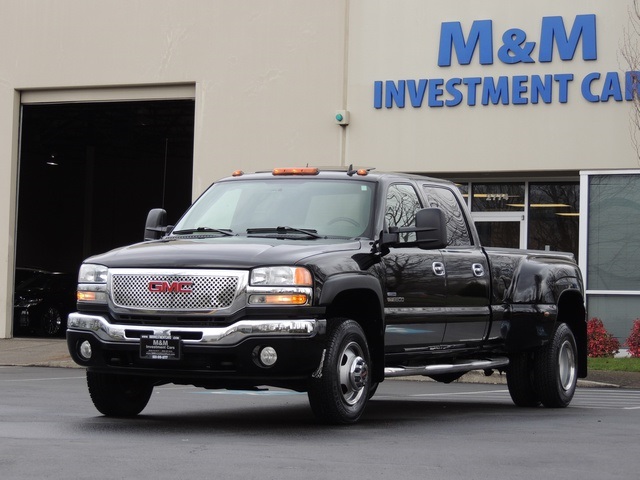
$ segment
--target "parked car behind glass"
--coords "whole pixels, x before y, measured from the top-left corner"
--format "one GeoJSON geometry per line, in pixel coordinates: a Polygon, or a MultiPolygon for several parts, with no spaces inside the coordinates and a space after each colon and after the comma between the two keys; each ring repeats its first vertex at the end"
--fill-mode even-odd
{"type": "Polygon", "coordinates": [[[16,269],[16,284],[14,300],[14,333],[32,333],[49,337],[56,336],[64,336],[68,314],[75,309],[76,295],[76,276],[64,273],[29,269],[27,273],[22,271],[26,269],[16,269]],[[27,277],[23,282],[19,279],[27,277]]]}

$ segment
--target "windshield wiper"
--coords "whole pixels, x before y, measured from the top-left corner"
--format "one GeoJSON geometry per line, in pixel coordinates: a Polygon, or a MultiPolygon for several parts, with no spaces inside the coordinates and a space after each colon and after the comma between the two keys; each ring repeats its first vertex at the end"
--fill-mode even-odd
{"type": "Polygon", "coordinates": [[[300,233],[308,236],[312,238],[325,238],[322,236],[317,234],[317,230],[311,229],[305,229],[286,226],[277,226],[279,227],[257,228],[250,228],[246,230],[248,235],[254,234],[259,235],[271,234],[280,235],[284,235],[294,233],[300,233]]]}
{"type": "Polygon", "coordinates": [[[198,227],[196,228],[179,230],[171,232],[172,234],[181,235],[185,235],[197,233],[219,233],[228,236],[232,236],[236,235],[230,230],[226,229],[220,229],[208,227],[198,227]]]}

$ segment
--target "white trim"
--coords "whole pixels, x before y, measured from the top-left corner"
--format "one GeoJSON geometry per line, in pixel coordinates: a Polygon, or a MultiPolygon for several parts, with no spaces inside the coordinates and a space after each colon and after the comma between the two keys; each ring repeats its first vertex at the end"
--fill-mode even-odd
{"type": "Polygon", "coordinates": [[[155,85],[133,86],[88,88],[52,89],[44,90],[22,90],[20,100],[21,104],[68,103],[119,101],[134,101],[180,99],[195,99],[195,84],[178,84],[176,85],[155,85]]]}
{"type": "Polygon", "coordinates": [[[632,291],[610,290],[586,290],[585,294],[592,295],[610,295],[615,296],[613,295],[620,296],[640,296],[640,291],[632,291]]]}
{"type": "Polygon", "coordinates": [[[640,174],[640,169],[627,169],[625,170],[590,170],[580,171],[580,176],[585,175],[589,176],[594,175],[630,175],[628,174],[636,175],[640,174]]]}
{"type": "Polygon", "coordinates": [[[588,285],[587,270],[588,262],[587,264],[588,254],[587,250],[588,246],[588,238],[589,196],[589,174],[586,172],[580,172],[580,199],[579,232],[579,253],[578,264],[583,276],[583,280],[585,287],[588,285]]]}

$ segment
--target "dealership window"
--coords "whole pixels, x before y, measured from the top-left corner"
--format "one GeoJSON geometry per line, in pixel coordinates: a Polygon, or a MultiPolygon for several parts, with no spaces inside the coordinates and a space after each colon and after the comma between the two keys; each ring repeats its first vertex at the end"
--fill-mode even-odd
{"type": "Polygon", "coordinates": [[[572,252],[577,260],[579,252],[579,229],[580,187],[579,182],[563,181],[549,181],[545,182],[485,182],[457,183],[458,187],[467,201],[482,244],[485,246],[496,247],[523,248],[572,252]]]}
{"type": "Polygon", "coordinates": [[[578,182],[529,183],[528,210],[528,248],[535,249],[572,252],[578,259],[579,231],[579,186],[578,182]]]}
{"type": "Polygon", "coordinates": [[[629,334],[633,320],[640,317],[640,221],[640,170],[620,172],[582,172],[582,184],[588,195],[583,201],[588,205],[588,216],[583,241],[586,245],[585,252],[581,258],[581,265],[586,272],[587,294],[587,305],[590,317],[599,317],[612,334],[623,341],[629,334]]]}

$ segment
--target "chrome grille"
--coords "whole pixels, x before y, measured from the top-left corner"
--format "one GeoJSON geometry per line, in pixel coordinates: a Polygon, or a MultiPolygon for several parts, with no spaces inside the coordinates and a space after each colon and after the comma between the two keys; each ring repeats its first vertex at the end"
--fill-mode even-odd
{"type": "Polygon", "coordinates": [[[114,273],[111,278],[111,299],[117,307],[135,309],[166,311],[203,311],[230,307],[235,298],[240,278],[236,275],[206,275],[138,273],[114,273]],[[178,291],[180,285],[185,286],[184,291],[178,291]]]}

